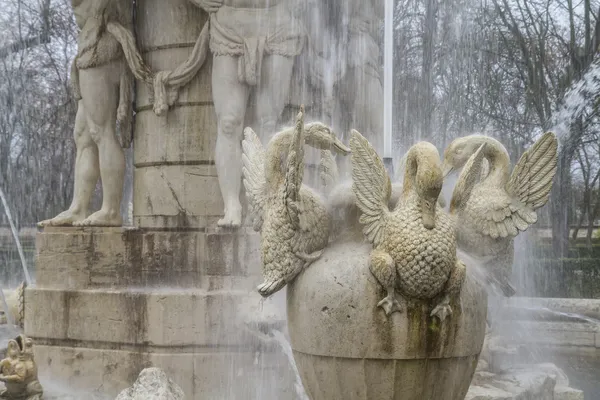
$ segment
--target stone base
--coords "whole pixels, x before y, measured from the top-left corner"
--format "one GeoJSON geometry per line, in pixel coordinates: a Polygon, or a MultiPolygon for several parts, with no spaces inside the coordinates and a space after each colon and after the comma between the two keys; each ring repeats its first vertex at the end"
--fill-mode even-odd
{"type": "Polygon", "coordinates": [[[82,390],[96,390],[113,398],[122,390],[132,385],[141,370],[150,366],[161,368],[183,389],[187,399],[228,399],[245,400],[268,399],[296,400],[296,396],[293,392],[294,376],[283,354],[276,352],[255,352],[250,349],[225,351],[217,349],[194,350],[190,349],[180,349],[181,353],[170,353],[171,349],[145,349],[145,351],[100,349],[54,345],[37,345],[35,357],[43,374],[68,385],[69,389],[82,390]]]}
{"type": "Polygon", "coordinates": [[[152,366],[162,368],[185,392],[188,399],[293,399],[294,375],[284,351],[268,333],[274,329],[283,329],[285,322],[283,292],[265,302],[254,289],[261,280],[257,235],[253,232],[157,231],[117,228],[50,228],[37,234],[37,282],[25,291],[25,333],[35,340],[35,354],[41,375],[65,382],[70,388],[82,390],[98,389],[113,396],[133,383],[142,369],[152,366]]]}

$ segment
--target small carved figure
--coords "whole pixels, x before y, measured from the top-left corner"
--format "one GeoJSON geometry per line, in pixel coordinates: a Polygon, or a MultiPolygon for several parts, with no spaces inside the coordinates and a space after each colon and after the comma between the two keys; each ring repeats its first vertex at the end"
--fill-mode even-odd
{"type": "Polygon", "coordinates": [[[404,296],[426,300],[441,296],[431,314],[442,321],[451,313],[450,296],[460,293],[466,274],[466,267],[456,256],[455,221],[454,214],[464,206],[476,181],[475,175],[479,170],[483,157],[481,150],[473,155],[459,180],[450,205],[450,215],[446,214],[437,204],[443,181],[440,158],[437,150],[431,143],[423,142],[415,144],[408,152],[402,194],[398,203],[391,211],[389,206],[392,189],[391,182],[381,159],[368,141],[358,132],[353,129],[351,139],[353,188],[361,215],[359,221],[364,225],[363,232],[374,248],[371,254],[370,269],[377,280],[387,291],[387,296],[377,304],[388,314],[403,310],[396,298],[396,289],[404,296]]]}
{"type": "Polygon", "coordinates": [[[132,114],[131,103],[133,76],[148,83],[152,83],[151,72],[144,64],[136,48],[132,30],[131,4],[118,0],[71,0],[77,24],[81,31],[78,37],[78,52],[72,64],[71,80],[78,107],[74,130],[74,135],[77,152],[75,166],[73,199],[69,209],[51,219],[40,222],[40,226],[88,225],[97,226],[119,226],[123,223],[120,212],[125,166],[123,147],[129,147],[131,131],[130,126],[132,114]],[[99,177],[102,183],[103,196],[101,209],[88,216],[90,201],[99,177]],[[116,121],[120,122],[121,144],[116,138],[116,121]]]}
{"type": "Polygon", "coordinates": [[[323,150],[330,149],[346,156],[350,151],[331,131],[328,127],[318,122],[304,125],[304,107],[300,108],[295,127],[277,133],[270,141],[265,152],[259,139],[252,129],[245,128],[243,146],[243,166],[244,183],[254,216],[254,229],[261,231],[261,252],[264,282],[257,288],[261,295],[267,297],[281,289],[304,269],[320,257],[328,242],[330,226],[330,217],[323,201],[309,188],[302,184],[304,169],[304,143],[323,150]],[[283,157],[287,155],[285,173],[282,167],[283,157]]]}
{"type": "Polygon", "coordinates": [[[38,379],[37,367],[33,357],[33,341],[24,335],[20,335],[15,339],[8,342],[7,358],[0,361],[0,381],[4,382],[6,387],[4,391],[0,393],[0,398],[12,400],[42,400],[43,389],[38,379]]]}
{"type": "Polygon", "coordinates": [[[485,144],[484,156],[489,164],[488,171],[474,187],[468,202],[458,215],[459,226],[457,235],[458,247],[480,262],[488,274],[486,278],[494,286],[499,287],[505,296],[509,297],[515,294],[515,290],[510,281],[514,254],[514,239],[520,231],[524,231],[537,221],[537,215],[535,211],[547,202],[557,167],[557,159],[558,143],[555,135],[548,131],[529,150],[524,153],[510,175],[510,159],[504,146],[495,139],[480,135],[474,135],[456,139],[446,148],[444,156],[444,174],[447,175],[454,170],[462,167],[470,157],[481,145],[485,144]]]}

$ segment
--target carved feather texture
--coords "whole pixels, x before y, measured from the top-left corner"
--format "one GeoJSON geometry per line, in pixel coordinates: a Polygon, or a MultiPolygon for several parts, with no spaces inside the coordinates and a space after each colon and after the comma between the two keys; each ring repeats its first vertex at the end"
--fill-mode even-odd
{"type": "Polygon", "coordinates": [[[264,165],[266,153],[259,138],[253,130],[249,127],[244,129],[244,140],[242,141],[243,181],[249,204],[249,209],[253,223],[253,229],[258,232],[262,227],[264,210],[267,202],[267,188],[264,165]]]}
{"type": "Polygon", "coordinates": [[[384,227],[390,211],[388,206],[391,194],[391,183],[381,159],[368,141],[357,130],[352,130],[350,142],[352,167],[353,188],[356,198],[357,205],[362,213],[359,222],[364,225],[363,232],[367,238],[373,245],[378,246],[382,239],[384,227]]]}
{"type": "Polygon", "coordinates": [[[547,132],[528,150],[524,153],[515,167],[506,188],[507,193],[517,199],[533,211],[541,207],[547,202],[557,167],[558,140],[553,132],[547,132]]]}
{"type": "Polygon", "coordinates": [[[486,144],[482,144],[476,152],[469,158],[462,171],[453,192],[452,198],[450,204],[450,213],[454,214],[458,211],[463,209],[471,196],[473,188],[480,181],[484,158],[483,150],[486,144]]]}
{"type": "Polygon", "coordinates": [[[289,217],[293,224],[300,229],[300,200],[300,189],[302,184],[304,169],[304,108],[302,105],[296,119],[295,128],[288,155],[284,190],[283,195],[289,217]]]}

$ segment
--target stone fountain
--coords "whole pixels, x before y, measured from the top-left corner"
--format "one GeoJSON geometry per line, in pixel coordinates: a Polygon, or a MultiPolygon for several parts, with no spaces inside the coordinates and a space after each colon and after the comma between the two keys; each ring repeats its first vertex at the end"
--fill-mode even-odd
{"type": "MultiPolygon", "coordinates": [[[[138,0],[134,3],[122,0],[74,0],[72,4],[80,33],[71,77],[78,108],[74,134],[77,151],[73,202],[67,211],[41,223],[36,240],[36,283],[11,295],[8,312],[24,324],[26,336],[35,339],[35,359],[41,375],[65,382],[72,390],[93,388],[107,395],[132,396],[158,375],[178,397],[217,399],[296,399],[294,364],[276,342],[285,326],[285,311],[268,297],[287,286],[287,318],[291,348],[301,382],[312,400],[386,398],[459,400],[465,398],[484,344],[487,296],[482,284],[456,254],[462,243],[456,232],[476,191],[484,156],[489,156],[489,144],[483,142],[455,166],[464,168],[447,213],[437,204],[444,173],[437,149],[422,142],[408,152],[403,186],[392,185],[378,153],[382,152],[381,93],[377,31],[384,17],[382,2],[359,0],[345,1],[344,22],[330,27],[324,6],[287,0],[138,0]],[[123,148],[134,145],[133,226],[122,226],[120,211],[124,170],[123,148]],[[340,184],[337,166],[350,151],[335,132],[356,128],[351,140],[352,188],[340,184]],[[304,184],[304,165],[318,162],[326,199],[304,184]],[[90,198],[99,177],[103,190],[102,209],[89,213],[90,198]],[[277,131],[301,108],[294,127],[277,131]],[[305,144],[317,149],[318,158],[304,155],[305,144]],[[327,119],[328,125],[303,119],[327,119]],[[324,36],[341,40],[315,40],[324,36]]],[[[542,196],[522,209],[541,206],[547,199],[542,196]]]]}

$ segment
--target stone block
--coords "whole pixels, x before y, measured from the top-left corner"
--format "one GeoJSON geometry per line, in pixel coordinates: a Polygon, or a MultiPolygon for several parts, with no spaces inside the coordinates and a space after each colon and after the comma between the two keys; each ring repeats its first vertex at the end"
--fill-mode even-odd
{"type": "Polygon", "coordinates": [[[145,351],[154,351],[161,347],[184,346],[194,351],[201,347],[228,346],[238,347],[255,341],[255,337],[247,329],[247,323],[260,319],[261,302],[258,295],[247,291],[219,290],[215,291],[195,290],[87,290],[71,291],[31,287],[26,290],[25,332],[39,344],[70,343],[74,342],[94,348],[132,346],[144,346],[145,351]]]}
{"type": "MultiPolygon", "coordinates": [[[[136,116],[136,128],[134,136],[135,145],[134,152],[134,165],[138,168],[165,165],[179,165],[181,176],[196,174],[203,176],[215,176],[214,164],[214,149],[216,144],[217,126],[214,108],[210,100],[194,100],[184,96],[186,92],[182,92],[178,100],[178,106],[171,108],[166,115],[157,116],[149,107],[140,110],[136,116]],[[186,165],[195,165],[200,167],[195,169],[184,169],[186,165]],[[200,130],[193,127],[204,127],[200,130]],[[186,101],[191,103],[182,105],[186,101]]],[[[196,191],[201,193],[206,188],[197,185],[196,191]]],[[[166,191],[163,195],[169,195],[166,191]]]]}
{"type": "Polygon", "coordinates": [[[186,0],[171,0],[167,2],[160,0],[142,0],[137,2],[136,29],[138,45],[142,51],[146,52],[150,49],[165,47],[174,44],[193,44],[200,33],[204,23],[207,19],[207,14],[198,7],[186,0]]]}
{"type": "Polygon", "coordinates": [[[249,229],[240,229],[234,232],[206,232],[194,230],[164,231],[127,228],[47,228],[37,234],[36,284],[40,288],[59,288],[72,290],[129,287],[161,287],[202,288],[208,290],[252,290],[260,281],[259,235],[249,229]]]}
{"type": "Polygon", "coordinates": [[[42,373],[42,384],[47,380],[64,382],[69,388],[83,390],[96,387],[105,394],[115,396],[133,383],[144,368],[153,367],[162,368],[184,392],[187,399],[224,399],[247,400],[265,399],[294,400],[298,398],[294,390],[295,377],[287,359],[281,350],[257,353],[252,347],[232,352],[209,349],[193,353],[177,347],[149,353],[131,349],[96,349],[84,347],[77,348],[58,345],[35,345],[35,356],[42,373]]]}
{"type": "Polygon", "coordinates": [[[134,208],[134,219],[140,228],[165,228],[169,227],[183,229],[205,228],[209,225],[209,221],[218,219],[223,213],[223,204],[217,177],[213,166],[199,166],[165,165],[161,166],[152,166],[135,169],[134,192],[133,204],[134,208]]]}

